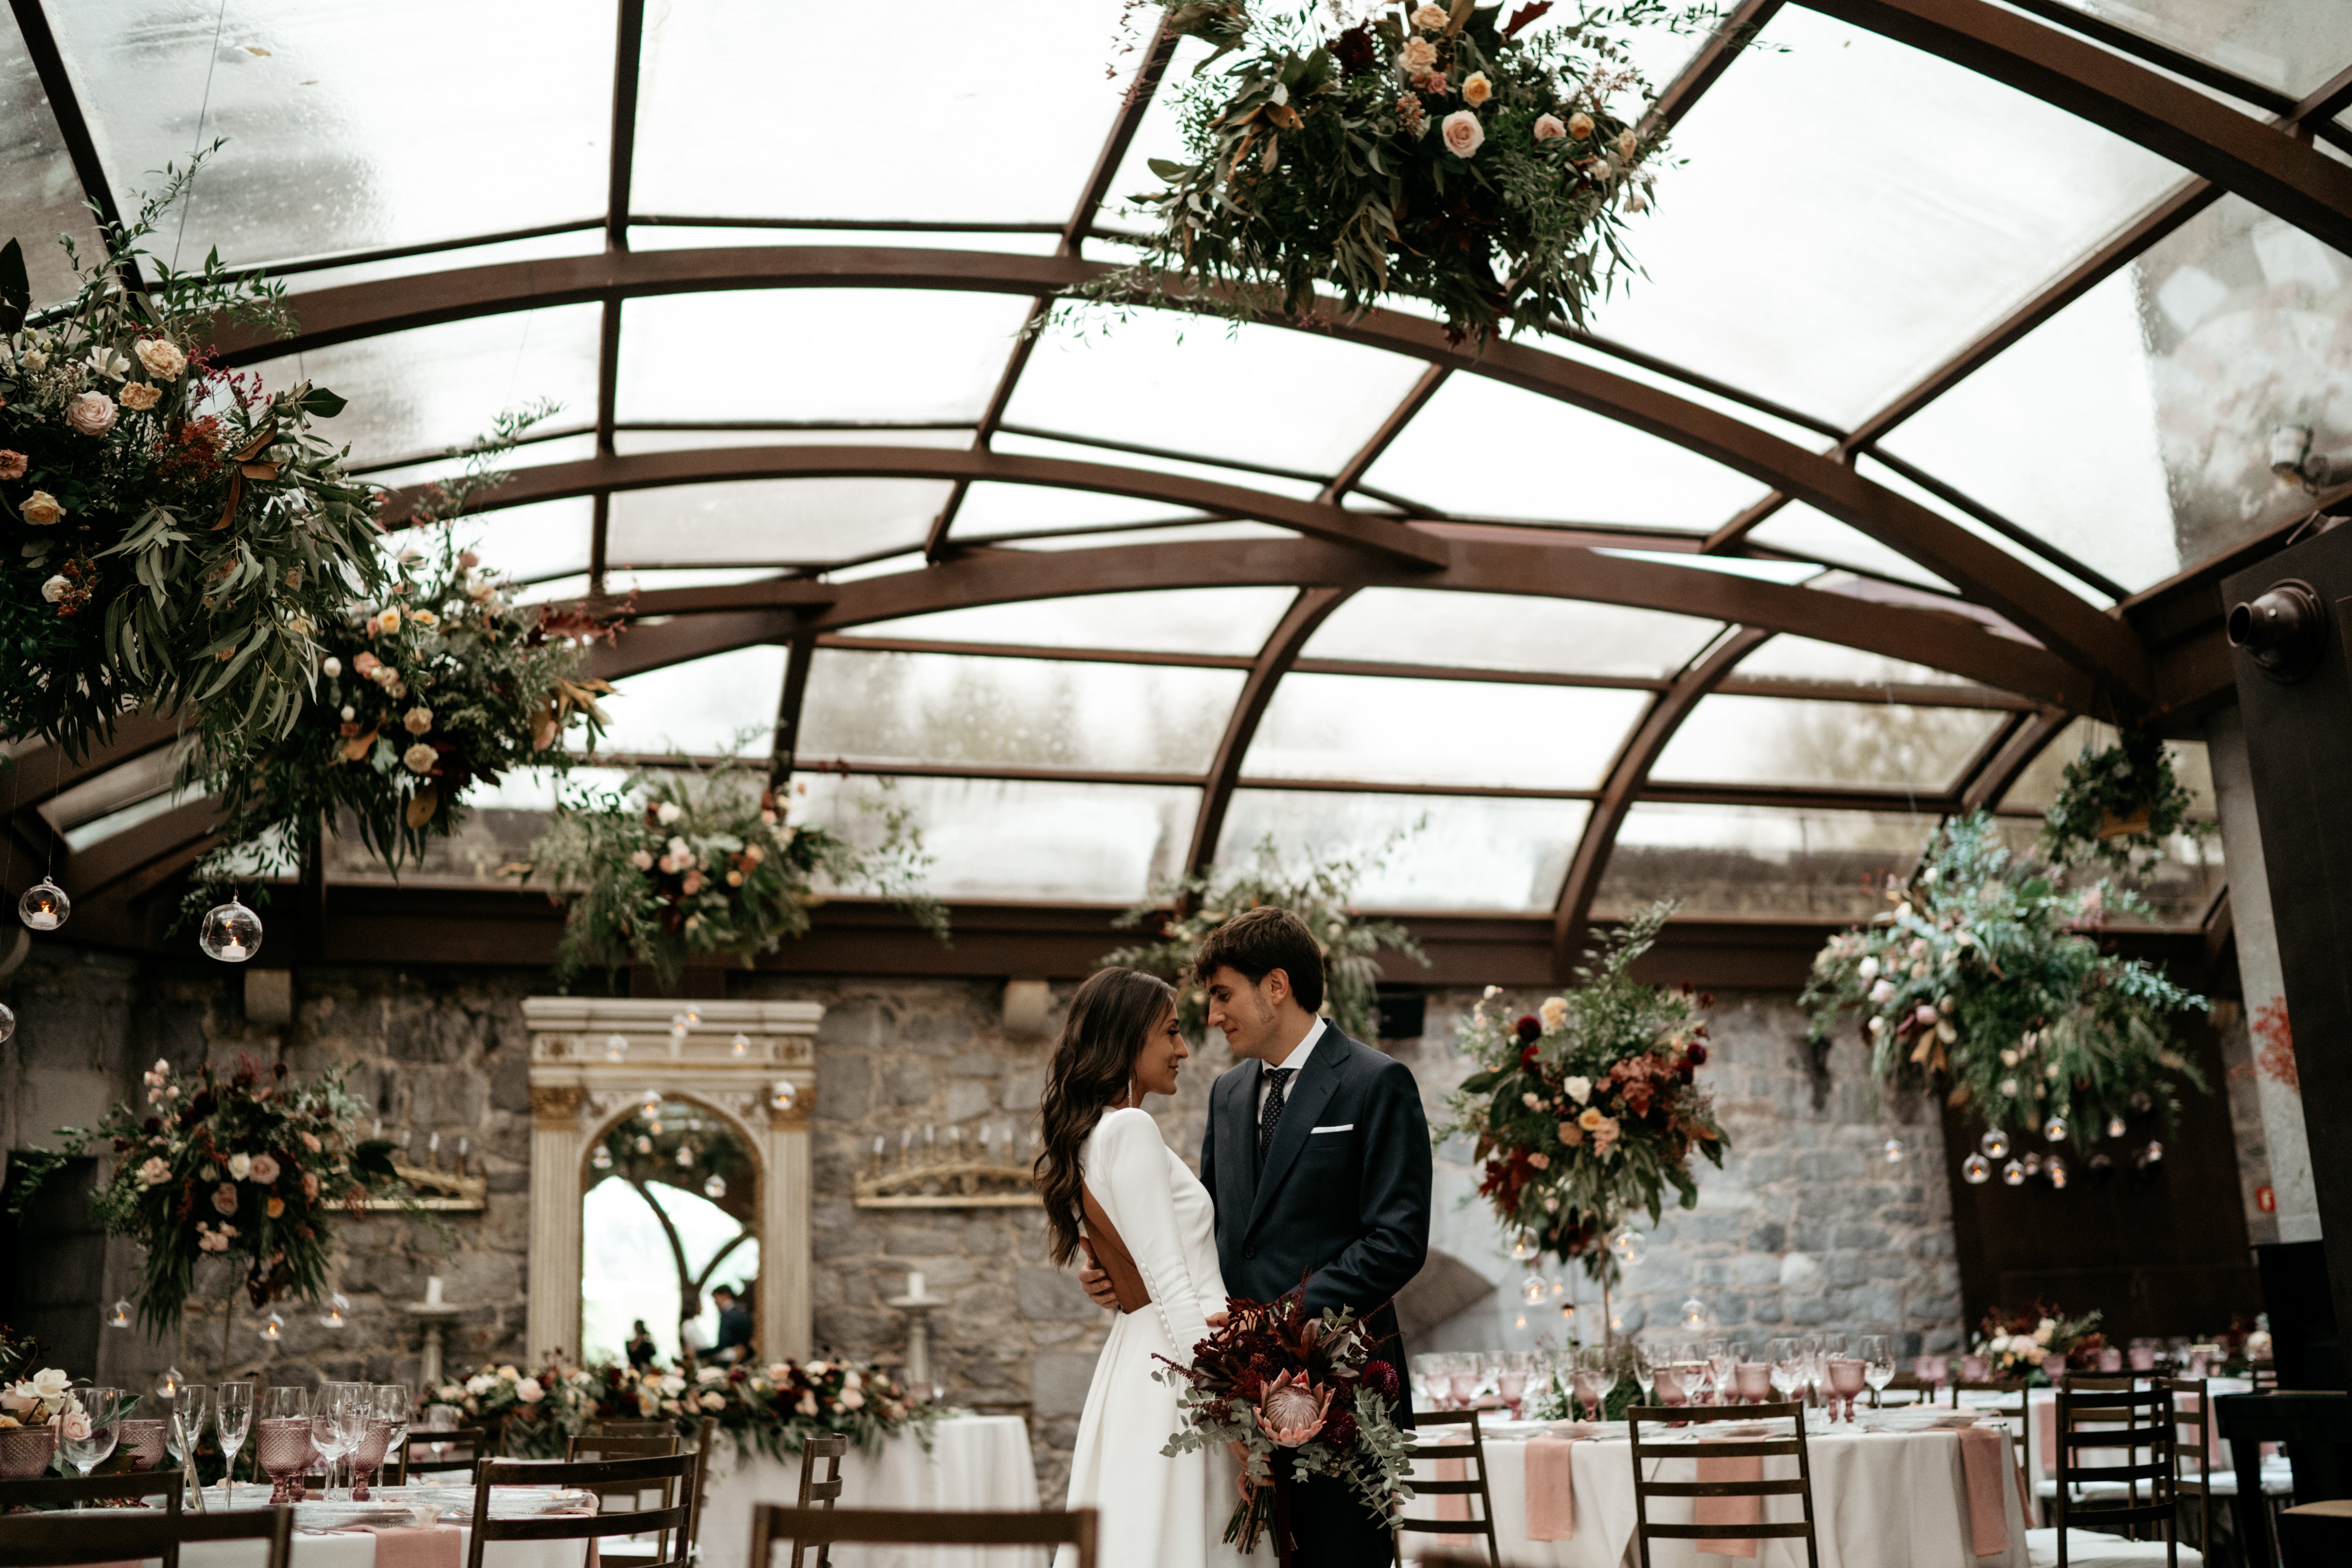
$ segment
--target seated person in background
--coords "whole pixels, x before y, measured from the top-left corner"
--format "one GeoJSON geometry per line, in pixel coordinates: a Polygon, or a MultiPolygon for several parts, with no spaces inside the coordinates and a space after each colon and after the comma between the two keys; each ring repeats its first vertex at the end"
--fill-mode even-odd
{"type": "Polygon", "coordinates": [[[730,1287],[720,1286],[712,1290],[712,1300],[720,1309],[717,1340],[709,1359],[715,1364],[730,1364],[749,1357],[752,1335],[751,1317],[730,1287]]]}
{"type": "Polygon", "coordinates": [[[631,1367],[641,1372],[652,1365],[657,1358],[657,1348],[644,1320],[635,1320],[632,1333],[625,1344],[626,1358],[631,1367]]]}

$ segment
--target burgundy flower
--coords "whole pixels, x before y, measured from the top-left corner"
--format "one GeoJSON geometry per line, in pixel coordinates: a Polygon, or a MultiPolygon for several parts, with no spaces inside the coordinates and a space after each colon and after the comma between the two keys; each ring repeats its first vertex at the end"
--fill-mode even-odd
{"type": "Polygon", "coordinates": [[[1542,1032],[1541,1022],[1534,1016],[1526,1016],[1517,1021],[1515,1031],[1523,1041],[1533,1042],[1540,1038],[1542,1032]]]}
{"type": "Polygon", "coordinates": [[[285,1079],[288,1073],[288,1067],[283,1061],[273,1064],[272,1071],[274,1078],[281,1080],[285,1079]]]}
{"type": "Polygon", "coordinates": [[[1382,1399],[1393,1402],[1401,1393],[1400,1380],[1393,1365],[1384,1360],[1375,1360],[1367,1363],[1362,1373],[1362,1381],[1382,1399]]]}
{"type": "Polygon", "coordinates": [[[1708,1058],[1708,1051],[1706,1046],[1702,1043],[1694,1042],[1686,1047],[1685,1059],[1692,1068],[1704,1066],[1708,1058]]]}
{"type": "Polygon", "coordinates": [[[1341,1410],[1330,1415],[1325,1426],[1322,1436],[1324,1441],[1343,1452],[1354,1449],[1359,1438],[1358,1423],[1353,1414],[1346,1410],[1341,1410]]]}
{"type": "Polygon", "coordinates": [[[1303,1375],[1286,1372],[1266,1386],[1257,1402],[1256,1419],[1261,1428],[1276,1447],[1297,1447],[1314,1439],[1325,1427],[1332,1398],[1331,1389],[1316,1387],[1303,1375]]]}
{"type": "Polygon", "coordinates": [[[1377,63],[1375,47],[1368,26],[1360,24],[1342,32],[1334,42],[1333,51],[1346,77],[1352,78],[1372,70],[1377,63]]]}

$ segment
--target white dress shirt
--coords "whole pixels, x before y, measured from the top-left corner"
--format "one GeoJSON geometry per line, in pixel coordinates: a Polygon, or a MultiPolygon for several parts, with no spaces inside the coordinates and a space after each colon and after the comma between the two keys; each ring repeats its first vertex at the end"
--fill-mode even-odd
{"type": "MultiPolygon", "coordinates": [[[[1318,1016],[1301,1040],[1276,1068],[1279,1069],[1303,1069],[1314,1047],[1327,1028],[1327,1020],[1318,1016]]],[[[1262,1125],[1266,1098],[1271,1093],[1272,1084],[1262,1072],[1258,1084],[1256,1104],[1257,1117],[1253,1126],[1262,1125]]],[[[1296,1076],[1286,1081],[1286,1101],[1297,1085],[1296,1076]]]]}

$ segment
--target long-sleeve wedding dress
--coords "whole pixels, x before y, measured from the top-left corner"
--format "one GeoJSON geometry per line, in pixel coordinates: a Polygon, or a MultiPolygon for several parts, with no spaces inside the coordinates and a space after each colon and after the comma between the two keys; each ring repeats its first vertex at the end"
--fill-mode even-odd
{"type": "MultiPolygon", "coordinates": [[[[1153,1118],[1139,1109],[1106,1111],[1080,1151],[1084,1183],[1142,1278],[1150,1303],[1118,1315],[1101,1351],[1075,1440],[1068,1498],[1071,1509],[1093,1505],[1100,1512],[1098,1563],[1118,1568],[1195,1568],[1248,1562],[1223,1542],[1223,1527],[1237,1500],[1235,1466],[1223,1447],[1164,1458],[1160,1450],[1178,1427],[1178,1385],[1153,1380],[1159,1356],[1189,1364],[1194,1345],[1210,1332],[1204,1318],[1225,1306],[1210,1194],[1164,1142],[1153,1118]]],[[[1076,1561],[1066,1547],[1055,1568],[1076,1561]]]]}

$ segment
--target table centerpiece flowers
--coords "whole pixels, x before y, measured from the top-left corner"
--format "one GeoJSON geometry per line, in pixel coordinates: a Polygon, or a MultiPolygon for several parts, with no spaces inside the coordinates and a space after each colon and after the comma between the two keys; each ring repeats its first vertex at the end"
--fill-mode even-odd
{"type": "Polygon", "coordinates": [[[1623,100],[1651,96],[1622,38],[1629,28],[1654,24],[1684,31],[1714,19],[1709,6],[1673,9],[1657,0],[1603,0],[1548,28],[1534,26],[1552,9],[1548,0],[1506,8],[1463,0],[1398,7],[1339,29],[1315,6],[1251,10],[1236,0],[1165,0],[1163,27],[1210,43],[1215,51],[1175,93],[1185,143],[1182,158],[1149,161],[1162,188],[1132,198],[1159,216],[1141,258],[1075,290],[1076,298],[1132,300],[1244,317],[1312,315],[1325,289],[1349,318],[1360,316],[1384,296],[1411,298],[1439,312],[1451,341],[1483,340],[1498,328],[1558,331],[1583,324],[1590,303],[1632,269],[1625,223],[1650,204],[1650,175],[1664,150],[1662,133],[1622,116],[1623,100]]]}
{"type": "Polygon", "coordinates": [[[1635,1212],[1658,1221],[1669,1188],[1685,1209],[1697,1203],[1694,1152],[1720,1166],[1728,1142],[1696,1073],[1709,1059],[1708,1026],[1702,1014],[1712,997],[1635,981],[1630,967],[1653,943],[1675,906],[1662,902],[1617,928],[1576,973],[1584,984],[1515,1019],[1495,986],[1475,1005],[1457,1042],[1479,1068],[1447,1098],[1452,1121],[1433,1130],[1434,1137],[1468,1136],[1483,1170],[1479,1190],[1507,1230],[1537,1252],[1580,1263],[1606,1290],[1617,1279],[1618,1255],[1610,1244],[1635,1212]]]}
{"type": "MultiPolygon", "coordinates": [[[[1243,1495],[1227,1522],[1223,1542],[1247,1555],[1269,1531],[1286,1531],[1288,1510],[1281,1500],[1288,1487],[1315,1476],[1341,1479],[1383,1526],[1394,1523],[1412,1498],[1411,1460],[1392,1412],[1404,1394],[1394,1364],[1373,1357],[1368,1326],[1346,1308],[1310,1312],[1304,1304],[1303,1287],[1266,1304],[1234,1299],[1187,1366],[1165,1360],[1155,1379],[1179,1384],[1180,1426],[1161,1452],[1168,1457],[1224,1444],[1237,1445],[1244,1459],[1243,1495]]],[[[1275,1548],[1284,1563],[1292,1560],[1296,1545],[1277,1532],[1275,1548]]]]}
{"type": "Polygon", "coordinates": [[[243,1056],[224,1079],[209,1064],[186,1076],[161,1058],[142,1075],[145,1106],[117,1105],[95,1129],[61,1129],[58,1148],[24,1157],[11,1211],[20,1213],[42,1182],[68,1160],[96,1149],[111,1155],[111,1169],[93,1198],[93,1211],[110,1234],[137,1242],[144,1251],[138,1321],[152,1335],[176,1327],[184,1314],[198,1261],[212,1255],[242,1267],[244,1291],[256,1310],[289,1293],[314,1300],[329,1289],[329,1253],[336,1211],[356,1215],[370,1196],[396,1187],[391,1142],[360,1137],[361,1103],[344,1086],[342,1068],[331,1068],[308,1082],[292,1082],[283,1062],[267,1068],[243,1056]]]}
{"type": "Polygon", "coordinates": [[[488,1363],[464,1378],[427,1391],[420,1404],[445,1404],[461,1410],[471,1421],[498,1428],[501,1451],[513,1458],[551,1459],[563,1456],[567,1437],[582,1428],[562,1370],[552,1362],[536,1373],[524,1373],[512,1363],[488,1363]]]}
{"type": "Polygon", "coordinates": [[[581,1421],[675,1418],[683,1436],[694,1434],[706,1415],[734,1438],[740,1458],[756,1452],[778,1458],[797,1454],[809,1437],[835,1434],[850,1436],[866,1453],[878,1452],[887,1438],[911,1430],[929,1451],[940,1407],[912,1400],[905,1388],[877,1365],[856,1361],[823,1359],[667,1371],[615,1364],[583,1369],[571,1376],[581,1421]]]}
{"type": "Polygon", "coordinates": [[[2106,1342],[2099,1328],[2103,1315],[2097,1310],[2069,1316],[2052,1304],[2037,1301],[2022,1308],[1996,1308],[1986,1315],[1971,1345],[1971,1353],[1987,1358],[1995,1378],[2021,1378],[2048,1385],[2047,1362],[2056,1356],[2085,1365],[2106,1342]]]}

